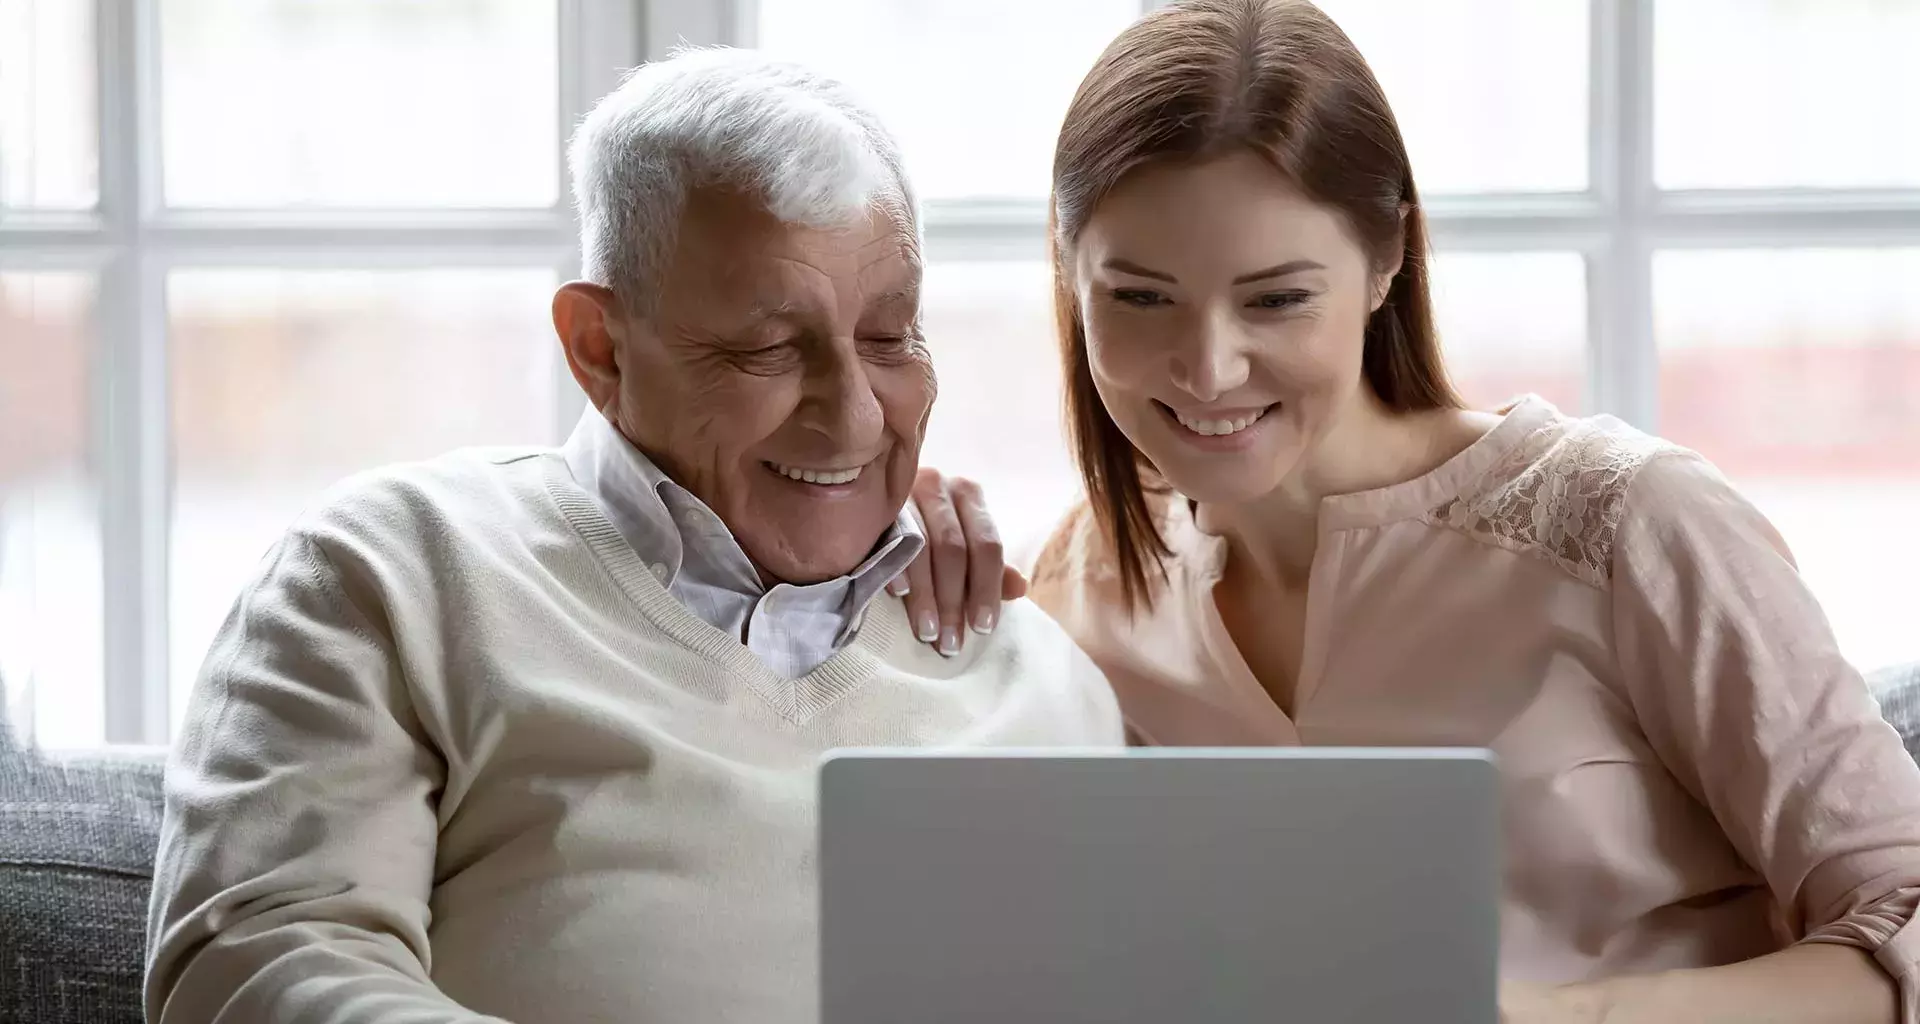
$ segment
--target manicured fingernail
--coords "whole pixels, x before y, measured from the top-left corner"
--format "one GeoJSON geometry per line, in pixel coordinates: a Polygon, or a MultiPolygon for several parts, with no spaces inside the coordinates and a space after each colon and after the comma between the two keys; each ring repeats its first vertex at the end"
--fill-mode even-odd
{"type": "Polygon", "coordinates": [[[930,613],[923,613],[917,620],[915,626],[916,636],[920,641],[930,643],[935,640],[939,632],[936,618],[930,613]]]}
{"type": "Polygon", "coordinates": [[[991,609],[985,609],[975,616],[971,625],[974,632],[983,635],[991,634],[996,624],[997,618],[996,612],[991,609]]]}
{"type": "Polygon", "coordinates": [[[958,629],[949,628],[941,632],[938,650],[943,656],[952,657],[958,653],[960,645],[958,629]]]}
{"type": "Polygon", "coordinates": [[[903,597],[911,592],[910,584],[906,578],[901,577],[888,584],[887,589],[892,596],[899,597],[903,597]]]}

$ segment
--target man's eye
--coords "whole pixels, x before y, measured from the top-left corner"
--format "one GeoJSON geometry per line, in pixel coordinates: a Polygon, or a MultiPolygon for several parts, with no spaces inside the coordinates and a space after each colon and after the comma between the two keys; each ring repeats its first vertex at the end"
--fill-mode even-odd
{"type": "Polygon", "coordinates": [[[735,367],[749,373],[764,374],[783,372],[798,363],[798,347],[792,342],[781,342],[768,345],[734,350],[726,356],[735,367]]]}
{"type": "Polygon", "coordinates": [[[902,334],[900,335],[875,335],[863,336],[858,339],[859,350],[865,357],[887,363],[909,360],[913,357],[918,336],[914,334],[902,334]]]}
{"type": "Polygon", "coordinates": [[[1157,306],[1167,302],[1164,296],[1155,291],[1144,289],[1119,288],[1113,290],[1112,297],[1121,304],[1144,307],[1157,306]]]}

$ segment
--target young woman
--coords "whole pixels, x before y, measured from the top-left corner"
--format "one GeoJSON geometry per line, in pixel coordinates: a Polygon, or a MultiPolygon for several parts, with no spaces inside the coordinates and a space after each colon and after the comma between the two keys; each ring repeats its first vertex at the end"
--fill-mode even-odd
{"type": "MultiPolygon", "coordinates": [[[[1069,422],[1088,496],[1051,539],[1034,570],[1033,593],[1110,675],[1139,742],[1154,744],[1476,745],[1493,748],[1503,769],[1507,870],[1502,921],[1503,1015],[1513,1022],[1920,1021],[1920,772],[1880,716],[1770,525],[1702,458],[1604,417],[1573,419],[1532,397],[1491,413],[1467,410],[1447,382],[1431,317],[1422,210],[1396,121],[1361,55],[1317,8],[1289,0],[1190,0],[1158,9],[1119,36],[1086,77],[1067,115],[1053,166],[1052,239],[1069,422]]],[[[976,625],[984,626],[1001,570],[989,523],[972,487],[927,474],[917,495],[937,552],[908,577],[917,613],[958,608],[972,558],[976,625]]]]}

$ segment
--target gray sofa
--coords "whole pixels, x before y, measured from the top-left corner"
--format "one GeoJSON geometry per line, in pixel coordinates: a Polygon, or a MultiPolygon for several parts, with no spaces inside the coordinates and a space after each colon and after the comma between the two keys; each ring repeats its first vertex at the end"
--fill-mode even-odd
{"type": "Polygon", "coordinates": [[[0,716],[0,1024],[136,1024],[143,1020],[141,997],[146,906],[162,808],[162,759],[153,752],[105,753],[82,757],[52,757],[17,747],[7,723],[0,716]]]}
{"type": "MultiPolygon", "coordinates": [[[[151,752],[56,758],[17,747],[4,720],[0,720],[0,1024],[140,1024],[145,913],[162,806],[160,758],[151,752]]],[[[1899,731],[1909,752],[1920,756],[1920,663],[1876,673],[1870,678],[1885,714],[1899,731]]]]}

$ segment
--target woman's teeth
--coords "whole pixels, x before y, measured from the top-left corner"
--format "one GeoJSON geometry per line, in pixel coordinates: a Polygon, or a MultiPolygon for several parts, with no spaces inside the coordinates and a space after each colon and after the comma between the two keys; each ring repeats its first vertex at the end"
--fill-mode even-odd
{"type": "Polygon", "coordinates": [[[841,470],[819,470],[787,466],[767,461],[768,468],[793,480],[820,485],[836,485],[850,483],[859,477],[864,467],[841,470]]]}
{"type": "Polygon", "coordinates": [[[1175,417],[1179,423],[1192,432],[1205,436],[1221,436],[1234,434],[1246,429],[1264,417],[1268,410],[1263,409],[1236,419],[1199,419],[1175,412],[1175,417]]]}

